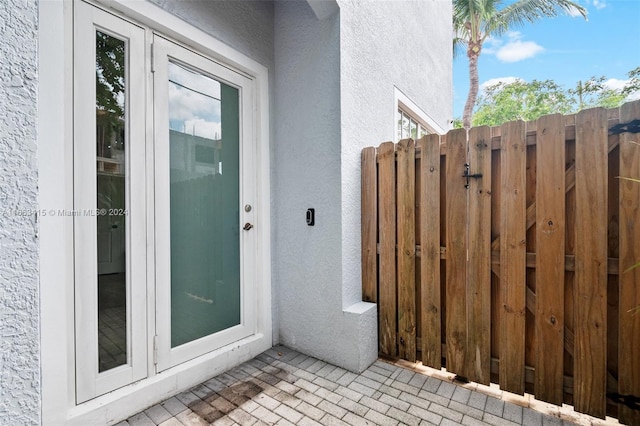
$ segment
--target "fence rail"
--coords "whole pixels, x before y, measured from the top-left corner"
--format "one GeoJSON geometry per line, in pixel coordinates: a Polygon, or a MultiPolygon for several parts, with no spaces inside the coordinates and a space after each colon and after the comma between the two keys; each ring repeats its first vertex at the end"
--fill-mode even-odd
{"type": "Polygon", "coordinates": [[[628,424],[640,424],[640,412],[624,402],[640,395],[640,316],[629,311],[640,304],[640,269],[627,270],[640,259],[640,185],[617,176],[640,177],[640,133],[622,125],[640,120],[640,100],[612,110],[590,109],[571,116],[549,115],[532,122],[511,122],[500,126],[453,130],[445,135],[428,135],[417,141],[388,142],[362,150],[362,252],[363,300],[379,304],[379,353],[446,369],[478,383],[497,382],[504,391],[533,393],[538,398],[555,404],[570,403],[578,411],[598,417],[613,415],[628,424]]]}

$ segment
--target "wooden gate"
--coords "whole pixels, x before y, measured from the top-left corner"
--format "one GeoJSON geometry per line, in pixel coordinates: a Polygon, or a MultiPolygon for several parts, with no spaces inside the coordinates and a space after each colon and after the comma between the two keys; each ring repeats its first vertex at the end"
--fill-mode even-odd
{"type": "Polygon", "coordinates": [[[551,404],[571,403],[578,411],[602,418],[606,415],[618,416],[623,423],[640,424],[640,411],[629,407],[640,394],[640,316],[629,311],[640,304],[640,268],[627,270],[640,259],[640,183],[623,180],[617,176],[640,177],[640,104],[640,100],[612,110],[590,109],[571,116],[549,115],[532,122],[510,122],[498,127],[481,127],[453,130],[443,136],[429,135],[417,141],[390,142],[362,150],[362,253],[363,299],[379,304],[379,353],[447,370],[479,383],[497,382],[503,390],[522,394],[526,391],[551,404]]]}

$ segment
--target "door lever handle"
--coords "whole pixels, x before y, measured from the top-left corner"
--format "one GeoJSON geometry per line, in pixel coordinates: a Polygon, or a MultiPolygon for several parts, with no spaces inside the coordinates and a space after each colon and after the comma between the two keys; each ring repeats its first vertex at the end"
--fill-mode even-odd
{"type": "Polygon", "coordinates": [[[247,231],[253,228],[253,225],[252,224],[247,222],[244,226],[243,229],[243,230],[247,231]]]}

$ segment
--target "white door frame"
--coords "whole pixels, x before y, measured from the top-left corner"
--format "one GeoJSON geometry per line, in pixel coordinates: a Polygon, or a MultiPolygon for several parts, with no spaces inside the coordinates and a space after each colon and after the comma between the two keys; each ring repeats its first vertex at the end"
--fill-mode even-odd
{"type": "MultiPolygon", "coordinates": [[[[257,330],[252,336],[157,374],[153,371],[152,354],[148,358],[147,378],[80,404],[76,400],[74,293],[73,286],[74,274],[73,221],[59,216],[43,215],[39,218],[41,311],[42,419],[43,425],[63,425],[112,424],[125,413],[134,413],[253,357],[272,346],[270,224],[269,121],[269,75],[266,67],[222,42],[148,1],[112,0],[88,1],[145,27],[147,36],[156,31],[244,74],[254,81],[254,97],[251,107],[254,111],[256,186],[254,229],[256,236],[256,275],[261,279],[256,294],[257,330]]],[[[40,205],[42,209],[73,210],[73,11],[77,2],[70,0],[56,2],[39,2],[39,65],[38,130],[40,205]]],[[[152,175],[152,143],[147,136],[147,179],[152,175]]],[[[147,220],[147,248],[153,248],[153,221],[147,220]]],[[[148,304],[147,309],[149,329],[155,329],[155,313],[148,304]]],[[[153,280],[154,270],[147,262],[147,276],[153,280]]],[[[153,203],[153,194],[147,191],[146,202],[153,203]]],[[[150,49],[145,49],[144,58],[150,59],[150,49]]],[[[146,90],[151,90],[151,79],[145,83],[146,90]]],[[[151,345],[154,336],[148,335],[147,345],[151,345]]],[[[147,135],[153,132],[152,126],[148,125],[147,135]]],[[[147,124],[152,115],[147,111],[147,124]]]]}
{"type": "Polygon", "coordinates": [[[254,152],[251,148],[254,140],[253,109],[246,107],[252,104],[253,94],[253,81],[246,77],[160,36],[154,35],[153,44],[154,80],[155,200],[156,290],[157,368],[161,371],[254,334],[256,329],[256,317],[255,234],[252,229],[244,232],[241,224],[254,222],[254,208],[247,211],[240,206],[252,205],[255,198],[254,152]],[[237,208],[239,213],[238,222],[240,245],[241,320],[239,325],[176,347],[171,348],[171,279],[170,204],[169,94],[169,82],[168,69],[170,61],[176,61],[216,80],[237,88],[240,96],[239,167],[240,204],[237,208]]]}

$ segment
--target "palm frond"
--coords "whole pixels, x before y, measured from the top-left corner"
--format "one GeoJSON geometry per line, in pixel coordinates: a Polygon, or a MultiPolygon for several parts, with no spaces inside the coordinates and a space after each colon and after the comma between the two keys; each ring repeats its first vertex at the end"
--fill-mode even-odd
{"type": "Polygon", "coordinates": [[[626,273],[636,268],[639,268],[640,266],[640,262],[637,262],[637,263],[633,265],[626,269],[623,273],[626,273]]]}
{"type": "Polygon", "coordinates": [[[453,57],[457,57],[457,56],[462,54],[464,49],[466,45],[466,39],[462,37],[454,37],[453,42],[453,57]]]}
{"type": "Polygon", "coordinates": [[[619,176],[616,177],[616,178],[624,180],[626,180],[634,182],[640,183],[640,179],[627,177],[619,176]]]}
{"type": "Polygon", "coordinates": [[[582,17],[587,18],[587,10],[580,5],[569,0],[520,0],[505,7],[501,10],[494,14],[491,20],[487,22],[487,30],[491,33],[498,34],[502,34],[514,26],[521,26],[527,23],[532,23],[544,17],[554,17],[563,13],[568,14],[572,14],[579,13],[582,17]]]}

